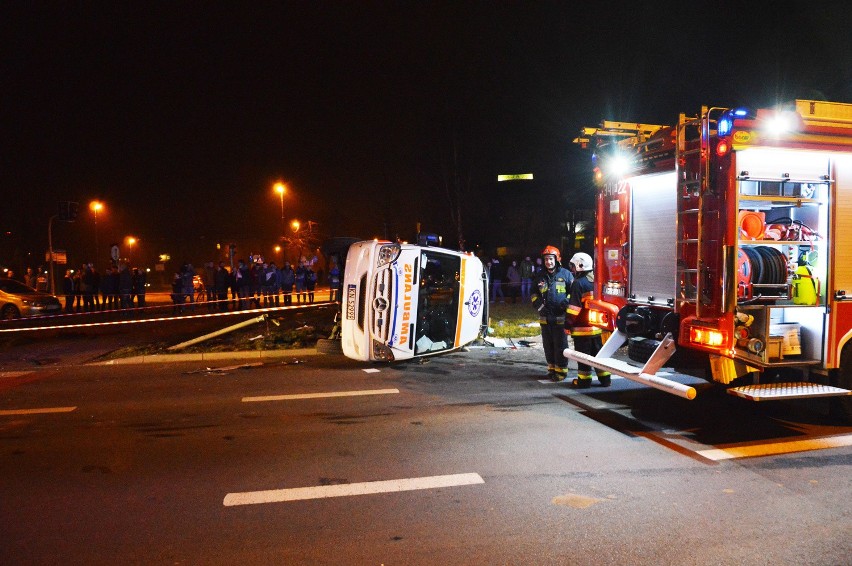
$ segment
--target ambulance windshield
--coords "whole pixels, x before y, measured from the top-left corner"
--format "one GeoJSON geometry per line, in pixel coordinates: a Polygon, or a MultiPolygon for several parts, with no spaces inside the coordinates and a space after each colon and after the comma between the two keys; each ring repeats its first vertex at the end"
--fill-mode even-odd
{"type": "Polygon", "coordinates": [[[461,258],[455,256],[432,251],[423,251],[420,257],[419,292],[416,329],[415,356],[453,348],[458,321],[459,286],[461,258]]]}

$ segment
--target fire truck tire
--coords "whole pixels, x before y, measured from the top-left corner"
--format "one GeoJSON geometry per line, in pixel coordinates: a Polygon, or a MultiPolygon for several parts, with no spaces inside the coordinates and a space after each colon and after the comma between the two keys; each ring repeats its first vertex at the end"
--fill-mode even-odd
{"type": "Polygon", "coordinates": [[[656,340],[639,337],[628,339],[628,356],[631,360],[642,363],[647,362],[656,349],[660,342],[656,340]]]}
{"type": "Polygon", "coordinates": [[[316,345],[317,353],[337,355],[342,355],[343,353],[341,340],[337,339],[318,339],[316,345]]]}
{"type": "MultiPolygon", "coordinates": [[[[836,378],[832,384],[841,388],[852,390],[852,342],[845,346],[841,355],[840,366],[836,371],[836,378]]],[[[852,396],[832,397],[830,409],[831,414],[841,422],[845,424],[852,424],[852,396]]]]}

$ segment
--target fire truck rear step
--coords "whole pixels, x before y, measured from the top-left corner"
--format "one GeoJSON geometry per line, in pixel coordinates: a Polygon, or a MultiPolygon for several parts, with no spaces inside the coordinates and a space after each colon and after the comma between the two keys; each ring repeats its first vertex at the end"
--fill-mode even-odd
{"type": "Polygon", "coordinates": [[[852,391],[827,385],[801,382],[797,383],[790,383],[760,384],[736,387],[728,390],[729,394],[753,401],[765,401],[806,398],[852,395],[852,391]]]}
{"type": "Polygon", "coordinates": [[[696,392],[694,387],[683,384],[655,375],[675,351],[674,341],[670,333],[666,335],[644,366],[640,368],[631,365],[623,361],[611,357],[624,342],[626,336],[616,329],[595,357],[567,347],[564,351],[564,357],[623,377],[685,398],[690,400],[695,398],[696,392]]]}

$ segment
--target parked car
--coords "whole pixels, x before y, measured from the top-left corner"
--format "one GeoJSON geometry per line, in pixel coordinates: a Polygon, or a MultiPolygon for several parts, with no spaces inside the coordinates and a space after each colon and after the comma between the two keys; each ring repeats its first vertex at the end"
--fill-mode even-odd
{"type": "Polygon", "coordinates": [[[0,319],[6,320],[27,317],[61,313],[62,308],[58,298],[48,293],[38,291],[13,279],[0,279],[0,319]]]}

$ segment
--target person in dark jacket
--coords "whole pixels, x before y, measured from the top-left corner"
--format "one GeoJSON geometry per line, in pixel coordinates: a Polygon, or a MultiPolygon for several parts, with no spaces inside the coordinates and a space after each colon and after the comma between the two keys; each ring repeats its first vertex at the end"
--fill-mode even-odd
{"type": "Polygon", "coordinates": [[[93,270],[91,264],[84,264],[82,271],[82,286],[84,310],[88,312],[94,310],[94,296],[97,292],[96,283],[96,278],[93,270]]]}
{"type": "Polygon", "coordinates": [[[227,310],[227,304],[229,281],[229,274],[223,261],[220,261],[218,266],[215,271],[213,277],[214,290],[218,308],[221,311],[227,310]]]}
{"type": "MultiPolygon", "coordinates": [[[[568,263],[575,277],[571,285],[569,303],[566,314],[565,325],[565,332],[571,334],[575,350],[594,357],[602,347],[601,329],[589,323],[589,316],[588,303],[593,297],[593,284],[592,275],[593,263],[592,259],[588,254],[580,252],[575,254],[568,263]]],[[[591,366],[578,362],[578,374],[572,385],[578,388],[590,388],[592,381],[591,366]]],[[[601,369],[595,369],[598,380],[603,387],[608,387],[611,383],[611,374],[601,369]]]]}
{"type": "Polygon", "coordinates": [[[295,273],[290,263],[285,261],[280,273],[281,289],[284,296],[284,306],[292,306],[292,295],[295,282],[295,273]]]}
{"type": "Polygon", "coordinates": [[[128,309],[132,307],[132,275],[126,264],[123,263],[119,265],[119,285],[120,309],[128,309]]]}
{"type": "Polygon", "coordinates": [[[503,292],[503,282],[506,272],[501,262],[495,256],[490,263],[489,276],[492,287],[490,301],[496,303],[499,295],[500,301],[498,302],[505,302],[505,296],[503,292]]]}
{"type": "Polygon", "coordinates": [[[244,261],[243,259],[239,260],[235,275],[235,280],[239,298],[239,309],[242,310],[249,308],[248,300],[251,287],[251,274],[249,268],[244,261]]]}
{"type": "Polygon", "coordinates": [[[307,298],[305,291],[306,291],[306,274],[307,270],[304,261],[300,260],[299,264],[295,271],[295,291],[297,295],[298,303],[306,302],[307,298]]]}
{"type": "Polygon", "coordinates": [[[539,315],[539,322],[541,327],[542,343],[548,367],[548,376],[555,381],[564,381],[568,374],[568,361],[563,352],[567,345],[567,337],[564,330],[566,312],[569,302],[569,290],[574,278],[569,271],[560,265],[561,255],[556,247],[547,245],[542,252],[544,268],[537,278],[533,286],[531,300],[539,315]]]}
{"type": "Polygon", "coordinates": [[[329,286],[330,290],[329,301],[340,301],[340,286],[341,284],[340,271],[336,263],[333,263],[329,272],[329,286]]]}
{"type": "Polygon", "coordinates": [[[180,273],[174,273],[171,285],[171,298],[173,302],[173,314],[179,314],[183,312],[183,304],[185,298],[183,294],[183,285],[182,278],[180,273]]]}
{"type": "Polygon", "coordinates": [[[146,307],[146,273],[138,268],[133,268],[132,273],[132,291],[131,304],[134,297],[138,307],[146,307]]]}
{"type": "Polygon", "coordinates": [[[311,264],[306,264],[305,275],[305,286],[307,293],[307,301],[310,305],[314,302],[315,294],[315,289],[318,277],[316,273],[312,268],[311,264]]]}
{"type": "Polygon", "coordinates": [[[74,279],[71,270],[67,270],[63,279],[63,295],[65,302],[65,312],[73,312],[74,294],[74,279]]]}

